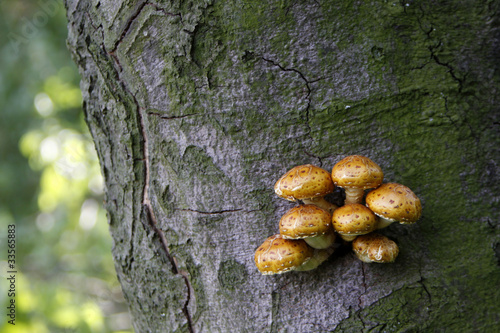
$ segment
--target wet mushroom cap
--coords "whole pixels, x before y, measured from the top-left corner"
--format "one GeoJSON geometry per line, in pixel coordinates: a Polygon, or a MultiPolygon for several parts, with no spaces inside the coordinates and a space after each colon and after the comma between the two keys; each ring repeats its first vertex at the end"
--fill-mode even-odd
{"type": "Polygon", "coordinates": [[[346,157],[337,163],[335,165],[332,170],[332,179],[335,185],[342,187],[350,187],[362,189],[376,188],[383,182],[383,173],[379,165],[378,165],[369,158],[359,155],[352,155],[346,157]]]}
{"type": "Polygon", "coordinates": [[[308,204],[294,207],[287,212],[280,220],[279,225],[280,234],[285,238],[290,239],[298,239],[322,235],[332,230],[331,223],[331,216],[329,212],[314,205],[308,204]]]}
{"type": "Polygon", "coordinates": [[[290,201],[302,200],[320,196],[324,196],[334,191],[334,185],[329,172],[316,166],[309,164],[294,167],[290,170],[277,181],[274,188],[275,192],[277,195],[290,201]]]}
{"type": "Polygon", "coordinates": [[[332,224],[336,232],[343,235],[359,235],[366,234],[375,230],[378,222],[378,217],[367,207],[361,204],[347,204],[334,211],[332,218],[332,224]]]}
{"type": "Polygon", "coordinates": [[[284,239],[281,235],[277,234],[266,239],[262,245],[256,250],[255,257],[255,263],[260,272],[265,275],[278,274],[284,273],[293,270],[310,260],[313,255],[314,251],[304,240],[296,240],[284,239]]]}
{"type": "Polygon", "coordinates": [[[371,263],[371,262],[380,263],[389,263],[394,262],[399,253],[399,248],[396,243],[385,236],[375,233],[370,233],[370,234],[358,236],[353,242],[352,245],[353,250],[357,257],[364,262],[371,263]]]}
{"type": "Polygon", "coordinates": [[[378,188],[368,193],[366,200],[366,206],[372,210],[377,215],[386,219],[394,221],[398,221],[403,224],[410,224],[415,222],[420,218],[422,211],[421,200],[407,187],[397,183],[387,183],[382,185],[378,188]]]}

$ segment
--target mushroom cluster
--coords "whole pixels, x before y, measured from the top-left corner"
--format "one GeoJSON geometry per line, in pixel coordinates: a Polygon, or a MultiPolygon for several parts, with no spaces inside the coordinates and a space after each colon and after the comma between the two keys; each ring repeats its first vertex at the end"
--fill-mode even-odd
{"type": "Polygon", "coordinates": [[[403,224],[413,224],[420,218],[422,209],[420,199],[406,186],[394,182],[383,183],[384,174],[379,166],[369,158],[358,155],[351,155],[336,163],[331,173],[319,167],[309,164],[297,166],[285,173],[275,184],[274,191],[280,197],[300,204],[285,213],[279,222],[279,233],[267,238],[257,250],[254,257],[257,268],[263,275],[279,274],[295,270],[300,271],[312,270],[327,260],[334,251],[338,234],[343,244],[349,244],[357,257],[365,263],[393,263],[399,252],[398,245],[387,237],[375,231],[386,227],[395,222],[403,224]],[[345,190],[345,204],[339,207],[324,198],[334,191],[336,186],[345,190]],[[364,190],[370,190],[366,195],[364,190]]]}

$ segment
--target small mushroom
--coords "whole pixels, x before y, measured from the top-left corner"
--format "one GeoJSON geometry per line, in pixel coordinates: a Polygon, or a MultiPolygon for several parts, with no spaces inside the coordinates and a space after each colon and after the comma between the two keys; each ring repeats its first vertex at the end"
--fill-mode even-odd
{"type": "Polygon", "coordinates": [[[351,155],[336,163],[332,170],[332,179],[335,185],[345,189],[346,197],[345,204],[356,203],[361,203],[364,194],[364,190],[379,187],[383,180],[383,173],[380,167],[370,159],[366,157],[358,155],[351,155]]]}
{"type": "Polygon", "coordinates": [[[315,249],[324,249],[330,247],[334,242],[336,237],[331,224],[331,214],[327,211],[314,205],[308,204],[294,207],[287,212],[280,220],[279,225],[280,234],[286,239],[304,239],[305,242],[315,249]]]}
{"type": "Polygon", "coordinates": [[[402,224],[410,224],[414,223],[420,218],[422,211],[421,200],[407,187],[397,183],[387,183],[382,185],[378,188],[368,193],[366,200],[366,206],[371,209],[374,213],[380,217],[378,229],[386,227],[397,220],[402,224]]]}
{"type": "Polygon", "coordinates": [[[332,218],[332,223],[335,230],[345,241],[353,241],[357,236],[369,233],[375,230],[378,224],[378,217],[368,208],[361,204],[347,204],[334,211],[332,218]]]}
{"type": "Polygon", "coordinates": [[[274,187],[275,192],[277,195],[290,201],[300,200],[306,204],[313,204],[327,210],[331,213],[337,208],[337,206],[325,200],[324,196],[333,192],[335,186],[332,181],[331,176],[326,170],[310,164],[307,164],[294,167],[290,170],[277,181],[274,187]]]}
{"type": "Polygon", "coordinates": [[[314,250],[308,246],[306,242],[302,240],[296,240],[284,239],[279,233],[266,239],[262,245],[257,249],[254,257],[255,263],[258,269],[263,275],[282,274],[293,270],[310,260],[314,253],[314,250]]]}
{"type": "Polygon", "coordinates": [[[366,263],[390,263],[394,262],[399,252],[399,249],[396,243],[385,236],[375,233],[358,236],[352,243],[353,251],[360,260],[366,263]]]}

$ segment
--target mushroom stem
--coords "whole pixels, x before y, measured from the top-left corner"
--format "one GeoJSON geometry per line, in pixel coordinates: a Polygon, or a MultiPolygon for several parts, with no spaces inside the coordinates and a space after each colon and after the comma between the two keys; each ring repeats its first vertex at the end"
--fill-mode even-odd
{"type": "Polygon", "coordinates": [[[307,271],[312,270],[316,268],[320,265],[327,260],[334,251],[334,247],[331,247],[327,249],[318,249],[314,250],[314,253],[310,260],[309,260],[300,266],[295,269],[297,271],[307,271]]]}
{"type": "Polygon", "coordinates": [[[361,188],[346,187],[345,190],[346,197],[345,201],[345,205],[350,204],[357,203],[361,203],[364,195],[364,190],[361,188]]]}
{"type": "Polygon", "coordinates": [[[329,232],[321,235],[319,235],[314,237],[310,237],[304,238],[304,241],[310,246],[315,249],[324,249],[328,248],[335,242],[336,234],[332,231],[329,232]]]}
{"type": "Polygon", "coordinates": [[[377,225],[377,229],[381,229],[387,227],[394,222],[396,221],[394,220],[388,219],[384,217],[380,216],[379,217],[379,221],[377,225]]]}
{"type": "Polygon", "coordinates": [[[357,236],[358,235],[350,235],[342,234],[340,235],[342,239],[348,242],[352,242],[357,236]]]}
{"type": "Polygon", "coordinates": [[[324,199],[324,197],[316,197],[314,198],[302,199],[303,204],[312,204],[317,206],[328,211],[331,215],[332,214],[334,210],[338,208],[335,204],[331,203],[324,199]]]}

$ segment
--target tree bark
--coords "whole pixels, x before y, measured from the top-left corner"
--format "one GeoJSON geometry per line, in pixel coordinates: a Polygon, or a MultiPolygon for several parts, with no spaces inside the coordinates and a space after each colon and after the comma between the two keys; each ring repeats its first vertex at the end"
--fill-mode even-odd
{"type": "Polygon", "coordinates": [[[422,331],[491,332],[500,330],[500,235],[500,152],[499,117],[500,39],[499,2],[388,1],[367,3],[362,1],[128,1],[66,0],[69,31],[68,44],[81,74],[85,116],[96,145],[106,185],[106,203],[117,273],[137,332],[413,332],[422,331]],[[421,198],[424,207],[422,220],[412,226],[392,225],[381,232],[398,242],[401,253],[394,264],[365,264],[358,260],[346,247],[314,271],[262,277],[253,263],[254,251],[267,237],[277,232],[279,219],[293,204],[277,197],[272,190],[276,179],[295,165],[310,163],[330,170],[338,160],[353,153],[368,156],[383,168],[386,180],[407,185],[421,198]]]}

